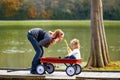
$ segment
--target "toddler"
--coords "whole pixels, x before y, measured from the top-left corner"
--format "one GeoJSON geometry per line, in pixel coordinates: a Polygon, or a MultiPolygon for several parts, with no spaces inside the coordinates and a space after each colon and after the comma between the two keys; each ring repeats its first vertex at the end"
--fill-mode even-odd
{"type": "Polygon", "coordinates": [[[70,48],[68,49],[68,55],[65,58],[70,58],[70,59],[80,59],[81,58],[81,55],[80,55],[80,50],[79,50],[80,49],[80,44],[78,39],[73,39],[71,40],[70,45],[71,46],[71,49],[70,48]],[[72,50],[71,49],[72,49],[72,50]]]}

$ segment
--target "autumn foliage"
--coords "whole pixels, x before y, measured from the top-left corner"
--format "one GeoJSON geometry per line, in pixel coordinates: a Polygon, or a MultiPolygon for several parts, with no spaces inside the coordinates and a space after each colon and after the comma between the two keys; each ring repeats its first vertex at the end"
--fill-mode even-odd
{"type": "Polygon", "coordinates": [[[1,0],[2,7],[4,10],[5,16],[12,16],[16,14],[16,13],[22,5],[23,1],[22,3],[23,0],[1,0]]]}
{"type": "Polygon", "coordinates": [[[47,11],[43,10],[41,12],[41,17],[44,19],[49,19],[50,18],[52,14],[51,15],[51,11],[47,11]]]}
{"type": "Polygon", "coordinates": [[[37,16],[37,12],[34,7],[32,7],[28,9],[28,16],[33,19],[34,18],[37,16]]]}
{"type": "MultiPolygon", "coordinates": [[[[77,20],[82,19],[80,20],[86,19],[90,19],[90,1],[92,0],[0,0],[0,20],[11,20],[11,19],[15,20],[33,19],[39,19],[37,20],[44,19],[61,20],[73,20],[73,19],[77,20]]],[[[119,20],[120,18],[120,0],[102,0],[103,2],[103,9],[104,19],[111,20],[119,20]]]]}

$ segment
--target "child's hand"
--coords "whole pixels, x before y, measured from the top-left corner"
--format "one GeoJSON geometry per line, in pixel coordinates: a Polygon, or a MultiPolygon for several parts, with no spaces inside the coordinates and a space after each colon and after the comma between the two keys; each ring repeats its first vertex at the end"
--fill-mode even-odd
{"type": "Polygon", "coordinates": [[[68,47],[67,49],[68,53],[68,55],[71,51],[72,50],[68,47]]]}

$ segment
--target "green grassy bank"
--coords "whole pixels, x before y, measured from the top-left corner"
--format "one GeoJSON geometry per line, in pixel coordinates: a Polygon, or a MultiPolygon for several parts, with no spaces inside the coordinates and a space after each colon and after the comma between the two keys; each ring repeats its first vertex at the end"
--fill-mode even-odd
{"type": "MultiPolygon", "coordinates": [[[[20,25],[25,26],[62,26],[60,25],[69,26],[73,25],[76,26],[90,26],[90,20],[23,20],[21,21],[0,21],[0,26],[4,26],[8,25],[12,26],[13,25],[22,26],[20,25]]],[[[120,26],[120,21],[104,21],[104,25],[107,26],[120,26]]]]}

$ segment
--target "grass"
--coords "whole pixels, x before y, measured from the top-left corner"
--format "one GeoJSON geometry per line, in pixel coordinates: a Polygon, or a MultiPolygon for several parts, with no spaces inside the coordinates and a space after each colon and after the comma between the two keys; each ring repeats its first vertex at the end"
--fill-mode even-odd
{"type": "Polygon", "coordinates": [[[120,71],[120,61],[116,61],[114,62],[110,62],[110,64],[109,65],[102,68],[83,68],[83,70],[87,71],[85,70],[90,71],[120,71]]]}
{"type": "Polygon", "coordinates": [[[120,61],[115,61],[117,62],[112,62],[107,66],[102,69],[106,69],[105,70],[107,69],[110,70],[119,70],[120,72],[120,61]]]}
{"type": "Polygon", "coordinates": [[[35,21],[31,20],[23,21],[25,20],[21,21],[0,21],[0,25],[4,25],[2,26],[10,24],[8,25],[18,25],[22,26],[20,25],[24,26],[22,25],[31,26],[40,26],[38,25],[44,26],[42,25],[47,26],[57,26],[55,25],[60,26],[62,25],[67,26],[72,26],[70,25],[79,26],[89,26],[90,25],[90,21],[86,20],[87,21],[80,21],[76,20],[78,21],[74,20],[33,20],[35,21]]]}
{"type": "Polygon", "coordinates": [[[104,21],[104,25],[109,27],[110,26],[114,26],[119,27],[120,25],[120,21],[104,21]]]}
{"type": "MultiPolygon", "coordinates": [[[[79,26],[90,26],[90,20],[23,20],[19,21],[0,21],[0,25],[3,26],[9,25],[10,26],[14,25],[21,26],[21,25],[24,26],[62,26],[60,25],[65,26],[72,26],[70,25],[79,26]]],[[[120,21],[104,21],[104,25],[107,26],[119,26],[120,25],[120,21]]]]}

